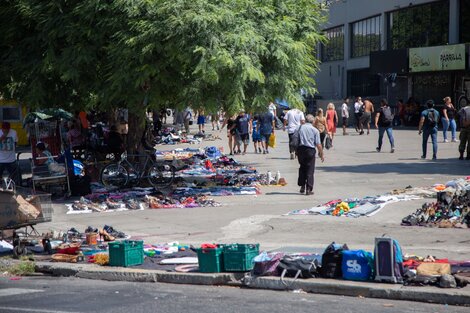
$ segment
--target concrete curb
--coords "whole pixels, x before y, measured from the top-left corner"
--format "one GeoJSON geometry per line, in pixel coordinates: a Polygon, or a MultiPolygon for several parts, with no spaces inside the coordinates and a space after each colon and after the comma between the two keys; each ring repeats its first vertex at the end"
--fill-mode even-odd
{"type": "MultiPolygon", "coordinates": [[[[91,264],[55,263],[47,262],[36,262],[36,271],[42,273],[56,276],[75,277],[88,279],[114,281],[143,282],[154,282],[180,284],[207,285],[219,285],[238,286],[258,289],[281,290],[301,290],[311,293],[385,299],[391,300],[410,301],[454,305],[461,305],[470,306],[470,287],[459,289],[443,289],[435,287],[413,287],[396,284],[390,284],[324,279],[319,278],[294,280],[290,278],[285,278],[285,284],[281,282],[280,277],[244,277],[244,273],[179,273],[154,270],[147,270],[117,267],[103,267],[91,264]]],[[[11,263],[19,262],[12,259],[11,263]]]]}
{"type": "Polygon", "coordinates": [[[436,287],[415,287],[405,286],[398,284],[387,284],[364,282],[358,282],[339,280],[323,279],[317,278],[296,280],[285,278],[285,285],[281,281],[279,277],[249,277],[244,279],[244,285],[250,288],[278,290],[295,290],[299,289],[311,293],[348,296],[357,297],[376,298],[392,300],[411,301],[455,305],[470,305],[470,288],[458,289],[443,289],[436,287]]]}
{"type": "Polygon", "coordinates": [[[232,273],[184,273],[170,272],[155,270],[149,270],[115,267],[104,267],[92,264],[87,265],[67,263],[36,262],[36,271],[56,276],[72,276],[81,278],[114,281],[145,282],[156,282],[180,284],[211,285],[241,285],[240,280],[243,276],[242,274],[232,273]]]}

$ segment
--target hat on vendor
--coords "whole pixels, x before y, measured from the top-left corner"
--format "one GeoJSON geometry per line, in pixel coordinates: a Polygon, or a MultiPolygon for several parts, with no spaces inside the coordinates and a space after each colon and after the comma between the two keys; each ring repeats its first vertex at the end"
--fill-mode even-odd
{"type": "Polygon", "coordinates": [[[3,122],[2,125],[2,129],[7,130],[8,130],[12,127],[11,126],[9,122],[3,122]]]}

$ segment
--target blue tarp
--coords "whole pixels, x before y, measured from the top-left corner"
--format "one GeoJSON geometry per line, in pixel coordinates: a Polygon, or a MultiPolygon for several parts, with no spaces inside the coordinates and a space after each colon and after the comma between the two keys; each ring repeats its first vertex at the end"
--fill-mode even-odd
{"type": "Polygon", "coordinates": [[[284,99],[280,100],[282,99],[275,99],[275,103],[279,105],[281,108],[285,109],[289,109],[289,105],[287,101],[284,99]]]}

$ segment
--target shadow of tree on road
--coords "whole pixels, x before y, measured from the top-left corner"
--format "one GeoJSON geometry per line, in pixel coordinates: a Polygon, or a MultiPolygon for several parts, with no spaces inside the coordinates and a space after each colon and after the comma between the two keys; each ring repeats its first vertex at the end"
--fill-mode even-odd
{"type": "Polygon", "coordinates": [[[463,176],[470,175],[470,162],[466,161],[460,161],[456,159],[445,159],[441,160],[431,160],[409,163],[411,162],[403,163],[379,163],[355,165],[333,166],[323,166],[317,169],[317,170],[325,172],[363,173],[384,174],[388,173],[407,174],[441,174],[463,176]]]}

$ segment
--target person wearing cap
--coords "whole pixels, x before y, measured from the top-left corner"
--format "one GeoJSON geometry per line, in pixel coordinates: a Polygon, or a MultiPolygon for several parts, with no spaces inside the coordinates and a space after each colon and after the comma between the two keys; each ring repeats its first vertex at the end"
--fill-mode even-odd
{"type": "Polygon", "coordinates": [[[421,158],[424,159],[426,158],[427,150],[427,143],[430,136],[431,136],[433,148],[433,155],[432,159],[435,160],[437,159],[437,152],[438,148],[437,139],[438,128],[439,114],[434,108],[434,101],[429,99],[426,103],[427,109],[422,112],[419,124],[419,135],[423,134],[422,141],[422,154],[421,158]]]}
{"type": "Polygon", "coordinates": [[[16,145],[18,141],[18,137],[16,132],[13,128],[12,130],[9,122],[2,122],[2,128],[0,131],[0,176],[3,176],[3,171],[7,170],[11,179],[16,182],[16,170],[17,166],[16,161],[16,145]]]}

